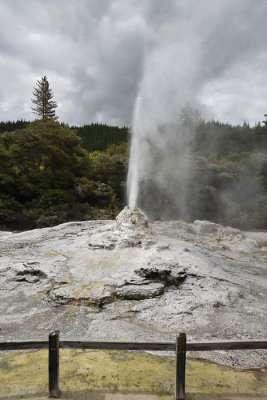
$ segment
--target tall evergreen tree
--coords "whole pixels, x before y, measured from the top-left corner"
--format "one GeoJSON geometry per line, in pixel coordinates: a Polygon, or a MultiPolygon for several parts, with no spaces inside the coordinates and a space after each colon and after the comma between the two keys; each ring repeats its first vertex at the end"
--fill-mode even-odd
{"type": "Polygon", "coordinates": [[[55,111],[57,104],[53,99],[53,94],[46,76],[45,76],[40,79],[42,80],[37,80],[36,87],[34,87],[33,94],[34,98],[31,99],[34,105],[32,108],[33,112],[40,117],[40,119],[44,121],[49,120],[57,120],[58,118],[55,111]]]}

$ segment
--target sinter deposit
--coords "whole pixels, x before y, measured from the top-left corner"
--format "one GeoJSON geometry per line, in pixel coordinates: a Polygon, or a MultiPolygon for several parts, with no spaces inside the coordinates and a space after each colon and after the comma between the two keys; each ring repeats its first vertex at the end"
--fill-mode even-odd
{"type": "Polygon", "coordinates": [[[94,248],[100,248],[111,249],[115,247],[121,248],[128,247],[142,247],[147,248],[155,243],[155,237],[148,223],[148,219],[140,209],[130,210],[127,205],[119,214],[116,218],[115,223],[111,225],[109,229],[104,228],[103,231],[98,234],[93,236],[90,245],[94,248]]]}
{"type": "MultiPolygon", "coordinates": [[[[261,246],[254,240],[250,239],[240,230],[222,226],[208,221],[196,221],[191,224],[180,221],[158,222],[149,225],[146,216],[139,210],[130,210],[127,206],[118,216],[116,221],[90,221],[66,223],[52,228],[39,229],[21,233],[0,235],[0,283],[1,293],[0,340],[44,338],[54,329],[60,329],[62,338],[143,341],[174,341],[177,332],[186,331],[189,339],[197,341],[206,340],[263,339],[266,333],[266,266],[267,256],[266,241],[261,241],[261,246]]],[[[205,353],[201,356],[231,365],[245,367],[261,367],[266,365],[265,351],[247,352],[221,352],[205,353]]]]}

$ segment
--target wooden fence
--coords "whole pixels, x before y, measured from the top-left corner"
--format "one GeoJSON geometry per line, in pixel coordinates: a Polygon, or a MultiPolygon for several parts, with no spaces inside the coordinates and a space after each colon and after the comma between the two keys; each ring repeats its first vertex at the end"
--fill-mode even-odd
{"type": "Polygon", "coordinates": [[[207,351],[222,350],[226,351],[233,350],[244,350],[267,349],[267,340],[259,341],[235,341],[221,342],[187,343],[185,333],[181,333],[177,335],[176,342],[122,342],[82,341],[59,341],[59,331],[53,331],[49,336],[48,341],[26,341],[0,342],[0,351],[17,350],[40,349],[48,348],[49,354],[49,397],[56,398],[60,397],[59,382],[59,348],[111,350],[125,350],[148,351],[176,351],[176,357],[175,392],[175,400],[185,400],[185,378],[186,356],[186,351],[207,351]]]}

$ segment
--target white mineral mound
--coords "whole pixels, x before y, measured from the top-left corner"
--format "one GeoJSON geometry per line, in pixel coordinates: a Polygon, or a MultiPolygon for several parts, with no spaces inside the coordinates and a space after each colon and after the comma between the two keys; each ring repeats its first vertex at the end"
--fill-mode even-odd
{"type": "Polygon", "coordinates": [[[118,235],[118,243],[120,247],[133,247],[137,246],[148,247],[156,242],[155,237],[149,225],[148,220],[145,214],[138,208],[134,210],[130,210],[127,205],[120,213],[117,217],[115,223],[115,228],[114,233],[118,235]]]}
{"type": "Polygon", "coordinates": [[[156,243],[156,238],[149,225],[148,219],[144,213],[138,208],[131,211],[127,205],[119,214],[113,224],[108,229],[104,228],[101,232],[92,236],[89,245],[90,247],[97,248],[113,249],[115,247],[121,248],[132,247],[140,247],[147,248],[156,243]]]}

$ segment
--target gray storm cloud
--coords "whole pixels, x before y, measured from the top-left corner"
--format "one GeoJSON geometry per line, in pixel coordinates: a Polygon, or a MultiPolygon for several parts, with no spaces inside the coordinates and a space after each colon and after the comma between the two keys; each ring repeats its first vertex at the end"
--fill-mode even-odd
{"type": "MultiPolygon", "coordinates": [[[[30,100],[32,89],[37,79],[47,74],[59,105],[58,113],[61,120],[75,125],[95,121],[123,125],[131,125],[136,96],[150,86],[147,76],[151,70],[166,74],[166,83],[173,79],[172,92],[169,102],[160,78],[162,102],[168,105],[169,110],[160,112],[156,119],[164,120],[172,117],[182,100],[175,92],[182,90],[179,86],[184,79],[175,72],[183,73],[182,63],[187,64],[188,75],[184,78],[193,82],[183,86],[184,99],[190,98],[194,90],[194,100],[208,109],[211,116],[234,123],[246,120],[252,122],[259,120],[265,111],[267,58],[266,53],[266,18],[267,4],[265,0],[231,0],[203,1],[190,0],[170,1],[149,0],[145,1],[117,0],[80,1],[62,0],[28,0],[24,2],[17,0],[2,0],[0,4],[0,69],[1,77],[0,100],[0,120],[21,118],[32,119],[30,100]],[[189,54],[193,49],[197,65],[188,65],[189,54]],[[164,61],[169,64],[165,70],[164,61]],[[153,63],[160,63],[156,69],[153,63]]],[[[152,99],[155,104],[159,101],[152,99]]]]}

